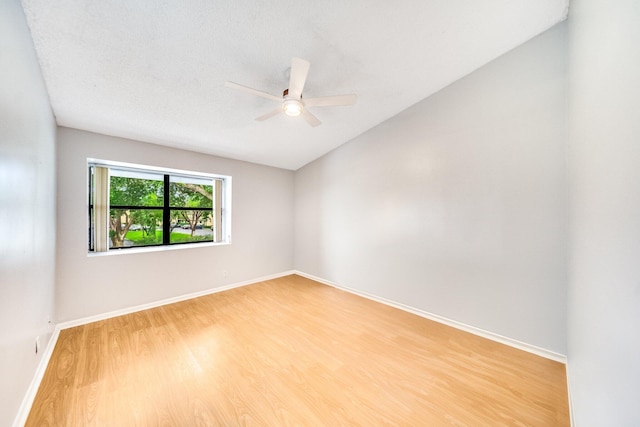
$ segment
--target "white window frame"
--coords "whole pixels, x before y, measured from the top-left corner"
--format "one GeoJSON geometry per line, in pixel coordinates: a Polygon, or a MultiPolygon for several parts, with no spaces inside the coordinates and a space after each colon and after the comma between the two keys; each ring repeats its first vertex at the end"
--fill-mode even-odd
{"type": "MultiPolygon", "coordinates": [[[[90,256],[110,254],[117,254],[184,249],[197,247],[216,246],[231,244],[231,236],[232,176],[169,168],[107,160],[91,158],[87,158],[86,168],[87,172],[87,184],[85,188],[90,189],[91,167],[102,167],[110,169],[129,170],[140,173],[166,174],[176,176],[211,179],[214,186],[219,182],[221,194],[219,212],[219,227],[221,227],[221,240],[217,242],[198,242],[151,246],[145,246],[113,249],[109,249],[108,241],[103,243],[100,251],[96,251],[96,233],[92,226],[90,217],[91,195],[87,190],[87,227],[88,233],[94,236],[87,236],[94,241],[93,251],[88,239],[87,250],[90,256]]],[[[106,200],[106,216],[108,219],[108,190],[106,200]]],[[[105,223],[107,240],[108,238],[108,225],[105,223]]],[[[101,233],[103,239],[105,234],[101,233]]]]}

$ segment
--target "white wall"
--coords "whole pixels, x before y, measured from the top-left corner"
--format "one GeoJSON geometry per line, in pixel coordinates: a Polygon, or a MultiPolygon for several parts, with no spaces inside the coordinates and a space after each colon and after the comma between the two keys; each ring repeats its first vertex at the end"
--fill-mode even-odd
{"type": "Polygon", "coordinates": [[[299,271],[566,355],[565,315],[566,301],[566,164],[565,24],[561,24],[296,172],[295,179],[295,268],[299,271]]]}
{"type": "Polygon", "coordinates": [[[27,24],[19,0],[5,0],[0,2],[0,426],[11,425],[34,374],[45,347],[52,334],[47,321],[53,316],[54,294],[55,191],[55,123],[27,24]],[[35,336],[41,336],[41,352],[35,355],[35,336]]]}
{"type": "Polygon", "coordinates": [[[606,1],[602,0],[572,0],[569,19],[570,24],[569,97],[571,220],[571,237],[569,272],[569,374],[576,425],[581,427],[596,426],[640,426],[640,2],[633,0],[606,1]]]}
{"type": "Polygon", "coordinates": [[[65,128],[58,128],[58,160],[57,289],[57,321],[68,321],[190,293],[291,270],[293,266],[292,242],[293,190],[293,172],[285,170],[81,131],[65,128]],[[233,184],[232,205],[232,245],[195,247],[168,251],[99,256],[87,256],[87,161],[88,157],[193,171],[231,175],[233,184]],[[226,269],[228,277],[222,275],[226,269]]]}

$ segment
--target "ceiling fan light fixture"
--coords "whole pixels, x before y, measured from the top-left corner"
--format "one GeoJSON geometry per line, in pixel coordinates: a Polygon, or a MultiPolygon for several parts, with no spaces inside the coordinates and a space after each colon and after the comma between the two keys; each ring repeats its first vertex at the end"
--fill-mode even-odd
{"type": "Polygon", "coordinates": [[[303,107],[301,102],[297,100],[293,99],[288,99],[283,102],[282,108],[285,114],[292,117],[296,117],[300,115],[303,107]]]}

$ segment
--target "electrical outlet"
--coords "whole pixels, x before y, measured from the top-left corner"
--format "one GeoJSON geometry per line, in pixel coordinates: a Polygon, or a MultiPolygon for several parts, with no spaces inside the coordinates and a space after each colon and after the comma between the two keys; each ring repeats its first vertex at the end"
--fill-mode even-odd
{"type": "Polygon", "coordinates": [[[35,354],[37,355],[39,353],[40,345],[40,338],[38,335],[35,340],[35,354]]]}

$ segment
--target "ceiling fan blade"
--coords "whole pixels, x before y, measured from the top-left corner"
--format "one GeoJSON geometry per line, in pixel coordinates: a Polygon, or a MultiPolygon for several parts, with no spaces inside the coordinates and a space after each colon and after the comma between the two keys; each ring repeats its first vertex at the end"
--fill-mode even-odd
{"type": "Polygon", "coordinates": [[[284,111],[281,109],[283,108],[279,107],[271,111],[256,118],[254,119],[257,121],[263,121],[268,119],[284,111]]]}
{"type": "Polygon", "coordinates": [[[306,109],[303,108],[301,112],[301,113],[303,117],[307,122],[307,123],[313,127],[315,127],[321,124],[320,120],[311,113],[306,109]]]}
{"type": "Polygon", "coordinates": [[[355,104],[357,100],[357,95],[353,94],[347,95],[328,96],[305,99],[303,101],[305,106],[317,107],[332,106],[346,106],[355,104]]]}
{"type": "Polygon", "coordinates": [[[283,97],[280,97],[248,87],[233,82],[227,81],[225,84],[226,87],[237,89],[258,96],[276,101],[281,102],[283,97]]]}
{"type": "Polygon", "coordinates": [[[301,97],[308,73],[310,65],[308,61],[298,58],[293,57],[291,65],[290,78],[288,91],[288,95],[296,99],[300,99],[301,97]]]}

